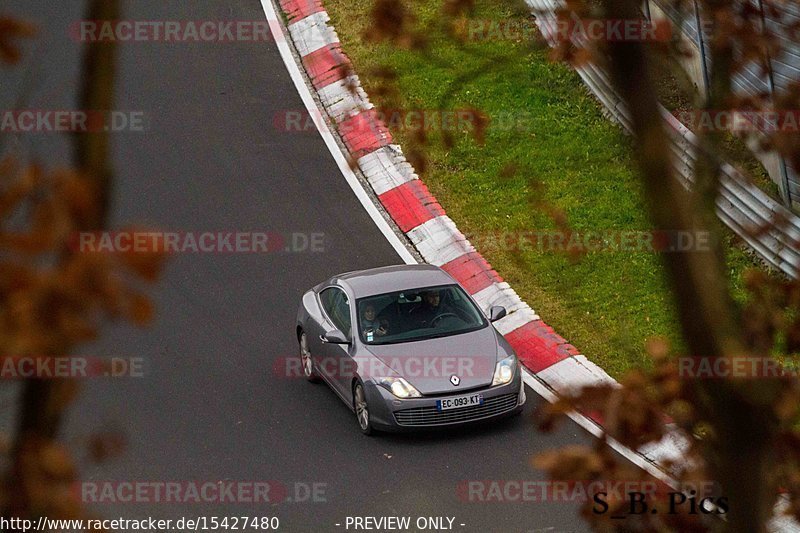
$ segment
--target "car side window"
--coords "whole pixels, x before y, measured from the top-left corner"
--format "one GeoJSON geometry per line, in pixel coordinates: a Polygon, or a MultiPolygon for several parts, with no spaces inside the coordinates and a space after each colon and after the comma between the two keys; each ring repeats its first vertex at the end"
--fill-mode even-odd
{"type": "Polygon", "coordinates": [[[320,299],[323,309],[327,315],[332,318],[334,306],[334,299],[336,295],[337,290],[333,288],[327,288],[320,293],[320,299]]]}
{"type": "Polygon", "coordinates": [[[350,310],[348,300],[346,294],[343,292],[339,291],[341,296],[336,301],[335,313],[332,319],[338,328],[350,338],[351,323],[350,310]]]}
{"type": "Polygon", "coordinates": [[[341,289],[331,287],[324,290],[320,293],[320,299],[324,310],[335,326],[350,338],[351,322],[350,311],[347,296],[341,289]]]}

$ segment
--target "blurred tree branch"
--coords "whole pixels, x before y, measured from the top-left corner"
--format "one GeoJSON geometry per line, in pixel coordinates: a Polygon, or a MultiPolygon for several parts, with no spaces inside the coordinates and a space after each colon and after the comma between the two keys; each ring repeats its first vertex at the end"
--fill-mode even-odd
{"type": "MultiPolygon", "coordinates": [[[[96,339],[103,323],[109,319],[123,319],[145,326],[153,315],[151,301],[138,289],[139,282],[153,282],[158,278],[161,254],[91,254],[76,248],[74,238],[81,232],[102,230],[106,225],[112,180],[108,131],[74,133],[76,170],[45,171],[36,164],[21,168],[7,160],[0,170],[3,185],[0,196],[0,357],[67,357],[78,344],[96,339]]],[[[65,412],[77,392],[75,378],[47,379],[39,377],[23,381],[17,429],[11,451],[11,469],[0,488],[0,516],[70,518],[82,515],[81,505],[72,488],[78,474],[67,449],[57,440],[65,412]]],[[[113,108],[115,53],[113,42],[86,46],[79,106],[85,111],[107,111],[113,108]]],[[[7,49],[24,24],[0,18],[0,47],[7,58],[18,59],[15,48],[7,49]]],[[[90,0],[86,19],[118,19],[118,0],[90,0]]],[[[95,438],[92,445],[100,451],[105,444],[95,438]]]]}
{"type": "MultiPolygon", "coordinates": [[[[93,208],[86,211],[77,223],[76,231],[91,231],[100,229],[105,223],[110,194],[111,176],[109,157],[109,135],[106,130],[91,133],[74,133],[76,167],[88,180],[93,208]]],[[[18,432],[20,436],[29,434],[52,440],[59,430],[61,418],[64,391],[69,385],[59,381],[33,379],[26,382],[23,394],[18,432]]],[[[114,60],[116,43],[112,41],[85,47],[81,92],[79,109],[88,110],[108,110],[112,108],[113,102],[115,64],[114,60]]],[[[89,4],[86,20],[116,20],[119,14],[117,0],[92,0],[89,4]]],[[[66,257],[72,252],[65,250],[66,257]]]]}
{"type": "MultiPolygon", "coordinates": [[[[751,351],[755,348],[745,336],[740,313],[731,296],[718,220],[715,213],[719,187],[721,131],[710,132],[702,136],[702,148],[695,170],[695,187],[688,193],[672,174],[671,155],[651,75],[653,57],[641,42],[607,42],[605,48],[614,85],[629,109],[636,138],[634,150],[647,197],[650,217],[656,229],[710,233],[711,250],[662,255],[669,285],[677,303],[683,335],[692,355],[710,358],[754,355],[766,358],[770,353],[751,351]]],[[[733,380],[725,379],[693,380],[688,384],[676,384],[673,373],[670,385],[681,393],[667,399],[689,402],[692,412],[685,427],[691,435],[700,425],[706,430],[702,441],[696,442],[708,476],[718,482],[731,505],[724,528],[729,531],[762,531],[771,516],[777,495],[779,447],[775,445],[792,432],[791,421],[796,420],[796,408],[789,416],[779,417],[776,407],[784,396],[796,391],[796,383],[769,379],[733,380]]],[[[736,48],[760,45],[743,39],[752,25],[744,3],[707,0],[700,3],[712,26],[710,89],[702,108],[710,112],[731,107],[731,78],[738,67],[734,55],[736,48]]],[[[633,0],[604,0],[601,16],[608,20],[634,20],[642,17],[639,3],[633,0]]],[[[657,374],[642,381],[648,386],[662,386],[657,374]]],[[[632,435],[615,434],[613,426],[608,434],[626,441],[632,440],[632,435]]],[[[570,8],[589,9],[581,2],[570,2],[570,8]]],[[[638,402],[627,406],[643,409],[648,403],[638,402]]],[[[609,403],[599,400],[605,409],[611,408],[609,403]]]]}

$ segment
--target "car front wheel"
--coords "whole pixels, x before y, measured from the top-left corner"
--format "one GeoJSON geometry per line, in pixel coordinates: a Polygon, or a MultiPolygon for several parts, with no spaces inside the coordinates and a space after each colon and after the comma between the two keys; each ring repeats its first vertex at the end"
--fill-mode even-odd
{"type": "Polygon", "coordinates": [[[299,339],[301,362],[304,375],[308,381],[315,383],[320,381],[319,375],[314,367],[314,365],[308,345],[307,337],[305,332],[302,332],[299,339]]]}
{"type": "Polygon", "coordinates": [[[360,380],[355,385],[353,394],[354,398],[354,408],[357,421],[362,433],[366,435],[372,435],[374,432],[371,422],[369,408],[363,384],[360,380]]]}

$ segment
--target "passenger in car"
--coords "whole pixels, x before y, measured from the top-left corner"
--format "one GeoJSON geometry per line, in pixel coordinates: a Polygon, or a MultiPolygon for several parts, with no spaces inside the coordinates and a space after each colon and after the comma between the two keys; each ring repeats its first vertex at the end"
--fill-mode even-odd
{"type": "Polygon", "coordinates": [[[376,315],[375,309],[372,304],[367,304],[363,310],[361,325],[365,335],[369,339],[372,335],[383,336],[388,333],[388,321],[384,319],[379,320],[376,315]]]}

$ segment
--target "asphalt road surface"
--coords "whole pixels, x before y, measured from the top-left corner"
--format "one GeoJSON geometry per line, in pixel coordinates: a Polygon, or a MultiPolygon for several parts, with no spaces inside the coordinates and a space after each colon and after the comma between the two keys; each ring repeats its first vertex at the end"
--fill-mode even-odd
{"type": "MultiPolygon", "coordinates": [[[[552,435],[538,434],[530,415],[545,402],[529,389],[524,416],[472,429],[424,435],[363,437],[352,414],[325,385],[314,385],[275,371],[275,362],[298,353],[293,324],[301,292],[337,272],[395,264],[401,261],[353,195],[318,134],[278,132],[272,123],[276,113],[304,108],[273,42],[185,43],[136,42],[120,46],[116,109],[143,112],[149,125],[146,132],[120,132],[113,137],[115,180],[112,228],[136,223],[170,231],[271,231],[286,235],[324,233],[324,251],[258,254],[185,254],[173,256],[153,295],[159,311],[154,326],[144,331],[121,325],[107,327],[102,340],[80,353],[144,359],[145,377],[87,380],[65,428],[65,436],[80,459],[84,481],[275,481],[288,489],[290,498],[303,500],[308,486],[317,486],[317,501],[266,504],[106,503],[86,505],[96,515],[123,518],[239,515],[279,517],[282,531],[344,531],[347,516],[455,517],[453,530],[466,532],[585,531],[575,503],[469,503],[458,497],[457,484],[466,480],[543,480],[529,461],[539,451],[589,441],[589,435],[571,422],[552,435]],[[128,437],[124,456],[97,466],[86,459],[85,442],[93,432],[121,428],[128,437]]],[[[0,101],[7,110],[22,90],[28,94],[26,108],[74,109],[81,47],[69,37],[69,25],[83,16],[82,2],[18,1],[4,7],[39,24],[41,38],[27,60],[6,78],[0,101]]],[[[123,1],[125,20],[264,20],[259,0],[210,1],[123,1]]],[[[55,165],[68,160],[67,136],[38,133],[5,140],[4,147],[55,165]]]]}

